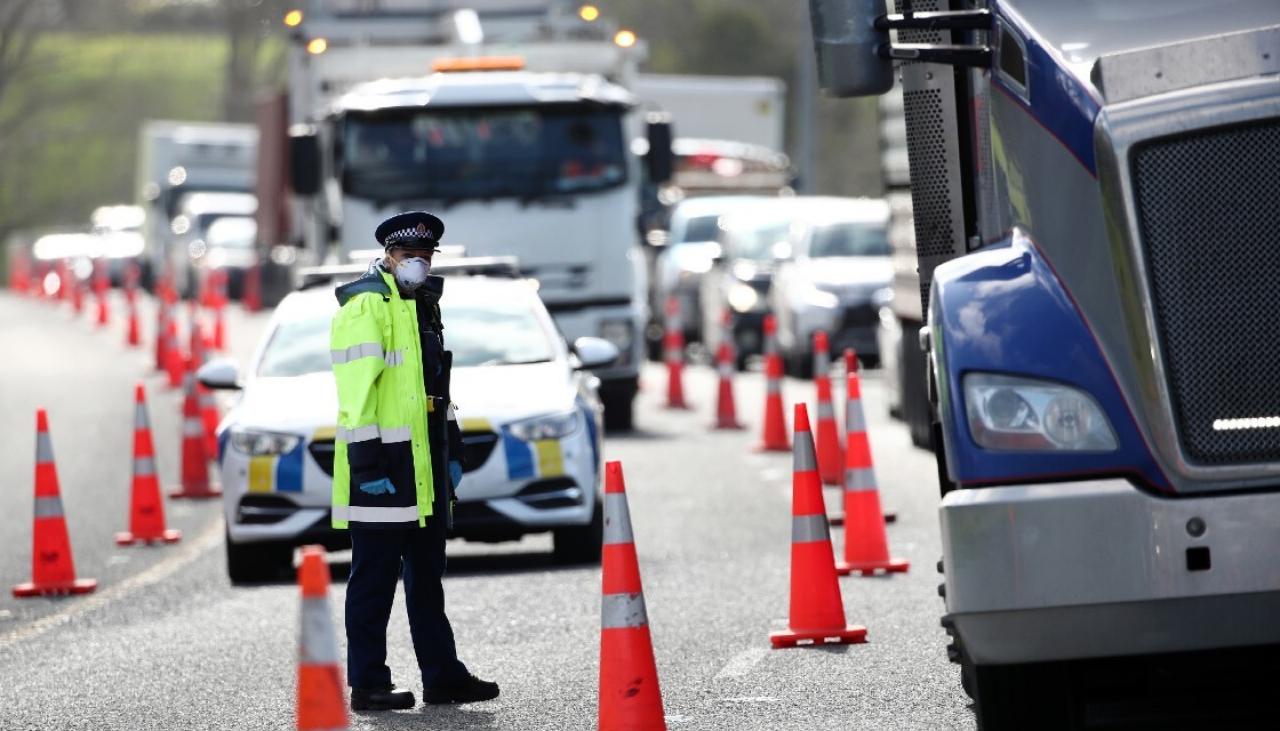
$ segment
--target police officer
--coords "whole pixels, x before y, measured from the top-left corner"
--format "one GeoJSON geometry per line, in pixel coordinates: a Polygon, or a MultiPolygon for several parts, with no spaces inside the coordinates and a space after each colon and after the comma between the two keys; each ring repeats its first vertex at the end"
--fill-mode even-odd
{"type": "Polygon", "coordinates": [[[333,478],[333,527],[351,530],[352,562],[346,597],[347,669],[353,710],[405,709],[415,706],[413,693],[395,688],[386,661],[386,631],[398,577],[402,572],[411,634],[427,703],[457,703],[489,700],[500,694],[497,684],[476,679],[458,659],[453,635],[444,607],[445,539],[451,517],[453,492],[461,478],[461,441],[449,397],[451,354],[444,349],[439,304],[444,280],[429,274],[432,257],[445,228],[439,218],[421,211],[395,215],[378,226],[374,235],[386,252],[361,278],[336,288],[340,309],[331,326],[331,354],[340,403],[333,478]]]}

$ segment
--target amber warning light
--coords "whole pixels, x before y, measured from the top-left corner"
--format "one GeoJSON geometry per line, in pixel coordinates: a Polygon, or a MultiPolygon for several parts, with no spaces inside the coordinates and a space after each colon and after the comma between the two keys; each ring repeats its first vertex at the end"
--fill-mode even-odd
{"type": "Polygon", "coordinates": [[[453,57],[436,59],[432,65],[432,71],[437,72],[482,71],[511,71],[524,69],[526,63],[522,57],[514,56],[492,56],[488,57],[453,57]]]}

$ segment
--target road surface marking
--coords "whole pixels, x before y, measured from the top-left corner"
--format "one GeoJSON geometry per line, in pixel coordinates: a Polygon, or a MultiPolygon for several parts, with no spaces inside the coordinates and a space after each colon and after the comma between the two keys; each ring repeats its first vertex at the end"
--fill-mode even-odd
{"type": "Polygon", "coordinates": [[[750,648],[739,653],[729,660],[717,674],[714,679],[741,677],[751,671],[770,651],[766,648],[750,648]]]}
{"type": "Polygon", "coordinates": [[[170,556],[144,571],[83,599],[68,600],[69,604],[61,610],[22,626],[0,636],[0,651],[6,650],[14,645],[37,637],[54,628],[106,605],[131,593],[166,579],[195,561],[202,554],[222,541],[222,522],[215,520],[193,539],[170,556]]]}

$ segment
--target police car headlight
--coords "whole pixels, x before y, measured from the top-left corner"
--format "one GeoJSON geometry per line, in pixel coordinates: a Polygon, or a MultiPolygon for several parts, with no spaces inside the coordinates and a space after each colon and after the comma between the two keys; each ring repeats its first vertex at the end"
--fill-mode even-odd
{"type": "Polygon", "coordinates": [[[746,313],[751,311],[762,302],[757,291],[749,285],[741,283],[734,283],[730,288],[727,294],[727,302],[733,310],[740,313],[746,313]]]}
{"type": "Polygon", "coordinates": [[[969,427],[976,443],[988,449],[1025,451],[1112,451],[1117,449],[1117,440],[1105,415],[1092,397],[1082,390],[1049,381],[983,373],[968,373],[963,380],[969,427]]]}
{"type": "Polygon", "coordinates": [[[301,440],[300,436],[287,434],[262,431],[246,430],[233,430],[230,435],[230,444],[235,450],[250,456],[265,456],[286,454],[296,448],[301,440]]]}
{"type": "Polygon", "coordinates": [[[579,422],[579,415],[575,410],[562,414],[558,414],[533,418],[510,424],[508,428],[513,435],[524,441],[533,441],[564,438],[572,434],[577,430],[579,422]]]}

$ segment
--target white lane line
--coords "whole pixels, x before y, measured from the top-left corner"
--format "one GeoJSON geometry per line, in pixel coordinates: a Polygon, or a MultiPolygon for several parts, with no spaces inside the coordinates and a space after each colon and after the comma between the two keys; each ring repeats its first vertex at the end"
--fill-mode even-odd
{"type": "Polygon", "coordinates": [[[70,598],[65,600],[71,603],[61,610],[22,626],[0,636],[0,651],[6,650],[14,645],[37,637],[54,628],[106,605],[129,594],[164,580],[195,561],[200,555],[216,546],[222,539],[221,521],[215,520],[192,540],[184,543],[175,553],[142,572],[84,598],[70,598]]]}
{"type": "Polygon", "coordinates": [[[739,653],[729,660],[717,674],[714,679],[720,679],[740,677],[745,675],[753,669],[770,651],[766,648],[750,648],[739,653]]]}

